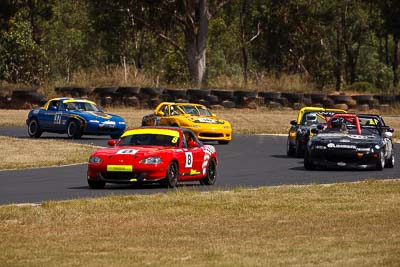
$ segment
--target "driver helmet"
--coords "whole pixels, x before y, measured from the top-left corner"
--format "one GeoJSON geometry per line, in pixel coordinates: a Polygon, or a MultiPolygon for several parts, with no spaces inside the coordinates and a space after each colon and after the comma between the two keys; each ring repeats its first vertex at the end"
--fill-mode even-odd
{"type": "Polygon", "coordinates": [[[342,125],[343,124],[345,123],[344,119],[339,117],[336,117],[332,119],[331,122],[331,127],[335,129],[341,129],[342,125]]]}
{"type": "Polygon", "coordinates": [[[171,115],[177,115],[177,113],[174,107],[175,106],[172,106],[170,107],[171,115]]]}
{"type": "Polygon", "coordinates": [[[310,124],[315,124],[319,121],[317,121],[317,117],[316,114],[307,114],[306,117],[306,122],[310,124]]]}
{"type": "Polygon", "coordinates": [[[370,119],[369,121],[368,119],[367,125],[370,126],[376,126],[377,125],[377,121],[374,119],[370,119]]]}

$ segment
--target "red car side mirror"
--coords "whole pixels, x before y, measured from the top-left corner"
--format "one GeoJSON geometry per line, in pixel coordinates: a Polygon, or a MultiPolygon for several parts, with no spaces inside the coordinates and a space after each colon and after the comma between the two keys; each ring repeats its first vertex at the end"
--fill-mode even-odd
{"type": "Polygon", "coordinates": [[[188,146],[189,148],[193,148],[198,147],[198,143],[192,140],[193,141],[190,141],[188,142],[188,146]]]}
{"type": "Polygon", "coordinates": [[[111,148],[112,147],[116,145],[116,140],[112,139],[108,140],[108,144],[111,148]]]}

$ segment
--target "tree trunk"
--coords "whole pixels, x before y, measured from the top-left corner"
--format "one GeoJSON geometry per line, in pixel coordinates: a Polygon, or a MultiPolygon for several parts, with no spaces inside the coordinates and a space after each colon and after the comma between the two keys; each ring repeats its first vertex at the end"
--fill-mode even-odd
{"type": "Polygon", "coordinates": [[[398,53],[399,47],[399,38],[400,36],[397,36],[395,33],[393,37],[394,42],[393,65],[393,76],[394,74],[393,83],[394,87],[397,87],[399,83],[398,71],[399,57],[398,53]]]}
{"type": "Polygon", "coordinates": [[[246,43],[245,28],[246,14],[246,10],[247,0],[243,0],[242,2],[240,14],[240,31],[241,41],[242,59],[243,75],[244,81],[244,85],[247,86],[248,80],[248,57],[246,43]]]}
{"type": "Polygon", "coordinates": [[[348,52],[349,52],[348,46],[349,48],[348,39],[348,30],[346,26],[347,16],[347,5],[345,4],[341,9],[341,16],[340,14],[341,20],[342,41],[345,51],[346,59],[344,65],[344,77],[346,84],[349,84],[349,56],[348,52]]]}
{"type": "Polygon", "coordinates": [[[385,62],[388,67],[390,66],[389,51],[389,36],[386,32],[385,35],[385,62]]]}
{"type": "Polygon", "coordinates": [[[337,45],[336,54],[335,74],[336,78],[336,87],[335,85],[336,91],[340,91],[341,89],[341,78],[342,58],[342,54],[341,35],[339,23],[340,24],[339,22],[336,28],[336,47],[337,45]]]}
{"type": "Polygon", "coordinates": [[[185,25],[185,36],[186,54],[188,65],[190,77],[192,84],[200,88],[202,87],[205,82],[206,72],[206,46],[208,27],[208,13],[207,0],[200,0],[196,8],[196,12],[198,15],[199,21],[198,26],[198,30],[193,29],[193,24],[188,21],[185,25]]]}
{"type": "Polygon", "coordinates": [[[358,52],[360,48],[360,45],[354,50],[350,47],[346,45],[346,56],[347,54],[346,63],[347,67],[346,67],[348,74],[348,79],[347,83],[352,84],[355,82],[356,78],[356,73],[358,57],[358,52]]]}

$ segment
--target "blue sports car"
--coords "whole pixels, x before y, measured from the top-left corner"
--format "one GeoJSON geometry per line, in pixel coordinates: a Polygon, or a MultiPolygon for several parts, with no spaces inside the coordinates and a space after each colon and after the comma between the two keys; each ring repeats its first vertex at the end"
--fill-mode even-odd
{"type": "Polygon", "coordinates": [[[97,107],[95,103],[91,101],[83,99],[67,98],[55,98],[50,100],[42,107],[35,108],[30,111],[26,122],[28,126],[28,133],[30,137],[40,137],[43,132],[63,133],[67,133],[69,138],[79,138],[83,135],[109,135],[115,139],[120,137],[125,130],[126,126],[125,120],[119,116],[105,113],[97,107]]]}

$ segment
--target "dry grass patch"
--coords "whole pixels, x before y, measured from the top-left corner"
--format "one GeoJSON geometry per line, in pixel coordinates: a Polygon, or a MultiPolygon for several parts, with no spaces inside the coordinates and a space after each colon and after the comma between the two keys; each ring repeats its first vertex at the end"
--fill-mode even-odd
{"type": "Polygon", "coordinates": [[[0,169],[15,169],[32,167],[49,166],[86,162],[92,152],[99,148],[94,146],[77,144],[65,141],[53,140],[44,140],[12,138],[0,136],[0,145],[2,149],[0,156],[0,163],[1,161],[0,169]]]}
{"type": "Polygon", "coordinates": [[[167,194],[105,197],[106,198],[58,202],[48,202],[36,207],[0,206],[0,261],[0,265],[37,266],[238,266],[285,266],[289,265],[336,266],[399,266],[400,259],[400,182],[395,180],[386,182],[378,181],[327,186],[318,185],[297,187],[291,186],[264,188],[257,190],[238,190],[231,192],[219,192],[203,193],[181,190],[167,194]]]}
{"type": "Polygon", "coordinates": [[[4,109],[0,109],[0,125],[5,126],[22,126],[26,125],[26,120],[28,116],[29,110],[16,110],[4,109]]]}

